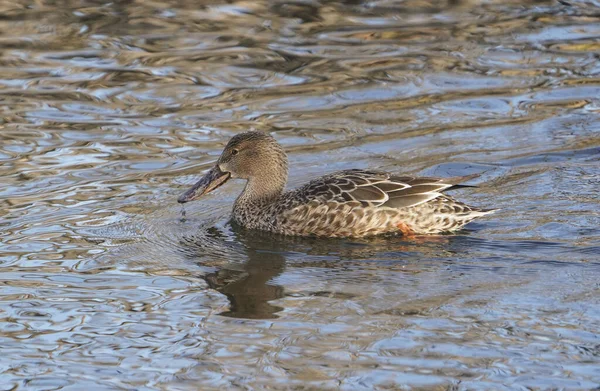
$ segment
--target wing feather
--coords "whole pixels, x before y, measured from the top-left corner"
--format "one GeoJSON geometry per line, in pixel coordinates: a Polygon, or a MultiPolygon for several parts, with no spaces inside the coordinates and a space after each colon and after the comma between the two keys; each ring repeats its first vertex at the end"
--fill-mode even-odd
{"type": "Polygon", "coordinates": [[[422,185],[415,185],[398,191],[391,194],[390,193],[390,197],[400,197],[404,196],[420,194],[436,192],[441,192],[446,189],[452,186],[451,184],[424,184],[422,185]]]}
{"type": "Polygon", "coordinates": [[[354,200],[371,204],[378,206],[388,201],[389,197],[385,192],[380,190],[377,186],[373,185],[371,186],[362,186],[355,189],[351,191],[347,192],[354,200]]]}
{"type": "Polygon", "coordinates": [[[392,198],[382,206],[397,209],[405,208],[421,204],[436,198],[440,196],[440,193],[427,193],[423,194],[418,194],[399,197],[392,198]]]}
{"type": "Polygon", "coordinates": [[[357,169],[337,172],[314,180],[295,192],[296,196],[306,202],[314,200],[343,203],[352,202],[359,202],[366,206],[395,208],[394,209],[411,207],[434,199],[441,196],[443,191],[451,188],[462,179],[471,179],[471,177],[457,178],[443,178],[404,176],[397,176],[384,172],[361,170],[357,169]]]}
{"type": "Polygon", "coordinates": [[[388,181],[384,182],[380,182],[375,185],[381,190],[388,193],[393,193],[395,192],[404,190],[411,187],[407,183],[395,181],[388,181]]]}

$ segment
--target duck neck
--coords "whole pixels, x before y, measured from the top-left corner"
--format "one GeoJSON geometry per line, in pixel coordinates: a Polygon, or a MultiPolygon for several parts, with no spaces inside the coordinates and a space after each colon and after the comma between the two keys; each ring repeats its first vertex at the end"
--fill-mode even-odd
{"type": "Polygon", "coordinates": [[[266,171],[260,175],[249,178],[247,183],[243,191],[236,201],[233,209],[263,209],[270,204],[276,202],[282,194],[284,188],[287,181],[287,168],[281,172],[272,172],[266,171]]]}

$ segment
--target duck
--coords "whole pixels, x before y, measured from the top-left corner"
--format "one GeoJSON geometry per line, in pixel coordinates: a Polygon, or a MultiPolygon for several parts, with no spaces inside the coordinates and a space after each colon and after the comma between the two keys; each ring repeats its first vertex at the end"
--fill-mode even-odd
{"type": "Polygon", "coordinates": [[[387,234],[394,234],[410,236],[448,233],[458,231],[474,219],[493,213],[495,209],[483,209],[470,206],[447,195],[446,191],[472,186],[460,184],[473,177],[437,178],[395,174],[377,170],[349,169],[328,174],[312,180],[296,189],[285,191],[288,178],[288,158],[282,146],[268,133],[257,131],[248,131],[232,136],[214,166],[192,187],[179,196],[178,202],[182,204],[195,200],[218,188],[231,179],[247,180],[245,187],[234,203],[231,217],[233,222],[247,229],[265,231],[282,235],[338,238],[345,237],[364,237],[387,234]]]}

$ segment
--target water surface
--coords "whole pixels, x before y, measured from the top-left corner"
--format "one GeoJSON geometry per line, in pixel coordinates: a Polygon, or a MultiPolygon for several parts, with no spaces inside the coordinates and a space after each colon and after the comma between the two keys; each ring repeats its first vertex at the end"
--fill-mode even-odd
{"type": "Polygon", "coordinates": [[[494,1],[202,2],[161,2],[21,2],[0,4],[0,181],[0,390],[31,390],[388,389],[592,389],[600,386],[600,46],[600,3],[592,1],[494,1]],[[185,219],[175,198],[209,168],[231,136],[249,128],[269,132],[290,152],[292,187],[320,174],[346,168],[371,168],[411,174],[445,176],[479,174],[478,187],[453,194],[467,203],[501,210],[455,235],[406,239],[396,237],[353,240],[281,238],[237,229],[228,223],[229,210],[243,184],[232,181],[201,201],[185,205],[185,219]]]}

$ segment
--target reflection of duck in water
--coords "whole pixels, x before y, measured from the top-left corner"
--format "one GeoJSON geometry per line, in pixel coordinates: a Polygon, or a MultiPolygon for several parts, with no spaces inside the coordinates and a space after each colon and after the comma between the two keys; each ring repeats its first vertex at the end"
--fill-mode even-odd
{"type": "Polygon", "coordinates": [[[193,200],[217,188],[231,178],[239,178],[248,180],[246,187],[236,201],[233,210],[233,220],[244,227],[288,235],[339,237],[361,237],[386,233],[429,234],[456,231],[472,220],[494,211],[475,208],[455,200],[441,192],[464,187],[455,183],[468,178],[420,178],[409,176],[397,176],[386,172],[359,170],[346,170],[318,178],[295,190],[283,192],[287,180],[288,170],[287,155],[271,135],[259,132],[246,132],[234,136],[227,145],[216,164],[201,180],[179,198],[178,202],[183,203],[193,200]]]}
{"type": "Polygon", "coordinates": [[[275,313],[280,311],[284,308],[270,304],[269,301],[282,298],[284,294],[284,290],[282,286],[269,282],[284,271],[285,259],[279,254],[271,252],[258,252],[250,249],[248,262],[243,266],[244,272],[224,268],[203,277],[210,287],[226,295],[230,303],[230,310],[219,315],[240,318],[247,318],[264,319],[276,317],[275,313]]]}
{"type": "Polygon", "coordinates": [[[182,238],[180,250],[190,260],[197,262],[199,266],[213,269],[207,273],[198,276],[207,282],[209,287],[225,295],[230,303],[229,309],[219,315],[237,318],[256,319],[277,318],[276,313],[284,309],[269,302],[281,298],[284,294],[284,288],[272,281],[285,270],[285,258],[271,238],[265,238],[255,235],[256,231],[236,230],[228,232],[212,227],[205,231],[201,230],[195,232],[193,236],[182,238]]]}
{"type": "Polygon", "coordinates": [[[211,288],[225,295],[230,304],[228,309],[218,314],[227,317],[249,319],[264,319],[277,318],[280,311],[292,302],[286,300],[272,302],[287,296],[300,297],[326,296],[330,298],[348,299],[354,297],[356,291],[341,288],[336,282],[341,278],[352,286],[359,284],[376,284],[381,278],[378,274],[388,275],[398,273],[414,275],[438,266],[438,262],[422,264],[421,260],[453,258],[460,249],[464,237],[448,236],[424,236],[417,239],[405,240],[390,236],[382,236],[365,239],[360,238],[354,239],[326,238],[274,235],[268,232],[247,229],[233,225],[222,229],[213,228],[195,231],[193,235],[182,239],[180,249],[189,261],[195,261],[204,271],[198,274],[211,288]],[[308,276],[314,282],[295,285],[296,278],[281,277],[286,270],[308,276]],[[452,243],[458,243],[459,249],[452,243]]]}

